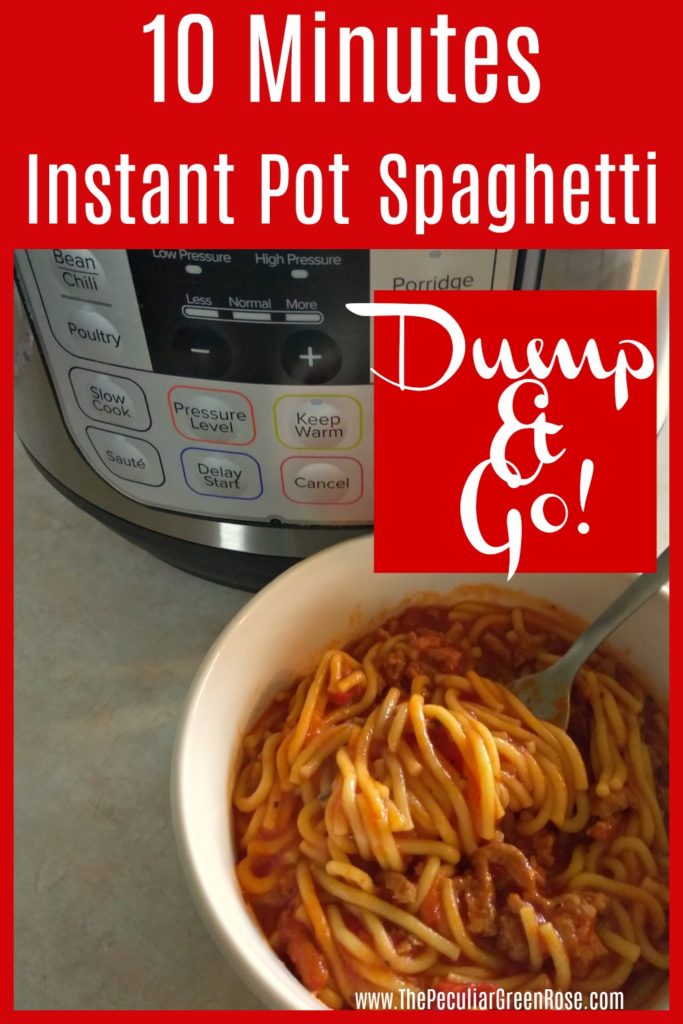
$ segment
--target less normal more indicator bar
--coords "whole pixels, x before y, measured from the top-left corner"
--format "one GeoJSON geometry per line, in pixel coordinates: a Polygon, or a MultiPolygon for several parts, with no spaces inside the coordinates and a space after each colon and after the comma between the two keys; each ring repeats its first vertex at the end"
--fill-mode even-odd
{"type": "Polygon", "coordinates": [[[321,324],[324,320],[323,312],[317,311],[254,310],[239,310],[217,307],[186,305],[182,307],[183,316],[189,319],[200,319],[260,324],[290,324],[294,323],[307,324],[321,324]]]}

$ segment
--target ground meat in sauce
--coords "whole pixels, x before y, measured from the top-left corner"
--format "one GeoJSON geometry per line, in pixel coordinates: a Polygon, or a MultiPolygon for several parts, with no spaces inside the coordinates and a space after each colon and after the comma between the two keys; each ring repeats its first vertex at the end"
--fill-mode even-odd
{"type": "Polygon", "coordinates": [[[567,893],[557,898],[547,916],[560,935],[572,965],[573,973],[580,978],[585,977],[593,968],[597,960],[607,955],[607,950],[600,940],[595,930],[598,914],[607,908],[608,898],[602,893],[567,893]]]}
{"type": "Polygon", "coordinates": [[[464,902],[467,922],[471,932],[476,935],[491,936],[496,933],[496,908],[495,899],[496,895],[491,874],[485,861],[479,859],[474,872],[467,872],[456,881],[457,888],[464,902]]]}
{"type": "Polygon", "coordinates": [[[283,940],[285,954],[291,962],[297,975],[305,986],[312,992],[317,993],[327,986],[330,976],[329,969],[323,955],[314,943],[307,929],[292,917],[290,912],[286,911],[281,915],[278,928],[283,940]]]}
{"type": "Polygon", "coordinates": [[[437,875],[422,903],[419,909],[419,916],[424,923],[435,930],[443,934],[447,934],[441,897],[441,889],[444,875],[442,870],[437,875]]]}
{"type": "Polygon", "coordinates": [[[521,850],[510,843],[496,842],[487,844],[478,849],[472,858],[475,865],[483,861],[494,869],[499,868],[503,875],[517,886],[524,891],[533,892],[537,890],[540,881],[539,872],[534,868],[521,850]]]}
{"type": "Polygon", "coordinates": [[[386,628],[382,627],[371,632],[364,637],[348,646],[347,650],[356,660],[361,662],[370,649],[377,643],[387,640],[391,635],[386,628]]]}
{"type": "Polygon", "coordinates": [[[555,854],[556,843],[557,837],[555,832],[546,827],[533,834],[530,838],[531,842],[531,846],[536,863],[542,867],[547,868],[553,867],[556,859],[555,854]]]}
{"type": "Polygon", "coordinates": [[[449,614],[450,610],[447,606],[432,605],[428,606],[413,605],[405,610],[399,617],[387,624],[393,633],[406,633],[421,629],[430,629],[440,632],[446,632],[450,624],[449,614]]]}
{"type": "Polygon", "coordinates": [[[505,665],[511,666],[511,653],[509,649],[500,637],[492,633],[485,633],[480,639],[480,646],[488,651],[492,654],[505,665]]]}
{"type": "Polygon", "coordinates": [[[497,931],[495,945],[503,954],[515,963],[528,964],[529,948],[523,926],[517,912],[506,905],[498,914],[497,931]]]}
{"type": "Polygon", "coordinates": [[[434,649],[443,647],[445,643],[445,638],[443,634],[426,630],[419,630],[410,633],[408,639],[411,649],[423,653],[434,649]]]}
{"type": "Polygon", "coordinates": [[[407,641],[413,653],[412,658],[402,649],[392,648],[380,657],[377,662],[380,673],[390,685],[396,685],[402,682],[409,684],[416,675],[424,671],[422,661],[430,668],[448,674],[457,673],[462,657],[461,652],[447,642],[444,635],[427,629],[419,629],[408,634],[407,641]]]}
{"type": "Polygon", "coordinates": [[[546,637],[542,634],[518,634],[513,631],[507,634],[508,639],[512,639],[511,654],[511,663],[513,668],[519,669],[523,668],[535,659],[539,651],[545,645],[546,637]]]}
{"type": "Polygon", "coordinates": [[[459,895],[468,927],[473,934],[488,937],[496,936],[499,930],[500,903],[504,903],[511,888],[518,888],[529,896],[534,896],[544,882],[543,875],[530,862],[521,850],[507,843],[494,842],[483,846],[471,856],[472,869],[461,873],[455,880],[456,891],[459,895]]]}
{"type": "Polygon", "coordinates": [[[590,807],[591,815],[603,821],[607,821],[614,815],[636,805],[635,799],[626,786],[622,790],[611,791],[605,796],[599,796],[593,792],[590,797],[590,807]]]}
{"type": "MultiPolygon", "coordinates": [[[[543,901],[543,917],[551,923],[559,934],[571,963],[573,974],[578,978],[586,977],[594,967],[597,961],[607,955],[607,950],[600,940],[595,929],[598,914],[606,909],[608,901],[603,894],[568,893],[549,903],[543,901]]],[[[510,894],[506,906],[499,912],[495,945],[503,954],[516,963],[527,964],[529,953],[528,942],[519,914],[524,902],[518,894],[510,894]]]]}
{"type": "Polygon", "coordinates": [[[409,686],[416,677],[425,673],[426,666],[419,660],[409,662],[405,668],[404,677],[405,684],[409,686]]]}
{"type": "Polygon", "coordinates": [[[391,871],[379,871],[375,878],[375,883],[379,897],[390,899],[393,902],[400,905],[411,905],[417,897],[417,886],[403,874],[391,871]]]}
{"type": "MultiPolygon", "coordinates": [[[[607,909],[608,897],[598,893],[567,893],[550,901],[543,895],[544,877],[516,847],[505,843],[492,843],[479,849],[472,857],[474,868],[460,875],[455,883],[468,928],[475,935],[492,939],[497,949],[515,963],[528,964],[529,946],[518,912],[527,900],[546,920],[550,921],[559,933],[577,977],[585,977],[599,959],[608,954],[598,936],[595,927],[599,913],[607,909]],[[511,886],[521,891],[509,891],[511,886]]],[[[540,844],[541,853],[549,859],[555,836],[546,831],[540,844]]]]}
{"type": "Polygon", "coordinates": [[[429,654],[429,660],[442,672],[446,674],[455,674],[459,669],[462,658],[462,653],[450,645],[446,645],[442,647],[433,649],[429,654]]]}
{"type": "Polygon", "coordinates": [[[622,827],[621,819],[615,816],[604,820],[599,820],[586,829],[586,835],[595,840],[601,842],[609,841],[617,836],[622,827]]]}
{"type": "Polygon", "coordinates": [[[567,834],[558,833],[554,826],[548,825],[529,836],[518,834],[514,816],[507,813],[499,824],[499,828],[505,841],[518,848],[523,852],[538,875],[540,885],[545,875],[545,869],[557,868],[558,863],[563,863],[564,855],[563,847],[567,845],[568,838],[567,834]]]}
{"type": "Polygon", "coordinates": [[[397,927],[389,926],[387,931],[395,951],[399,956],[409,956],[413,954],[416,948],[421,945],[418,939],[412,935],[397,927]]]}
{"type": "Polygon", "coordinates": [[[381,676],[385,678],[389,684],[398,684],[405,670],[408,660],[406,653],[400,650],[391,649],[382,656],[377,662],[381,676]]]}
{"type": "Polygon", "coordinates": [[[278,893],[283,897],[287,897],[293,895],[297,890],[296,873],[294,868],[284,869],[278,876],[277,885],[278,893]]]}

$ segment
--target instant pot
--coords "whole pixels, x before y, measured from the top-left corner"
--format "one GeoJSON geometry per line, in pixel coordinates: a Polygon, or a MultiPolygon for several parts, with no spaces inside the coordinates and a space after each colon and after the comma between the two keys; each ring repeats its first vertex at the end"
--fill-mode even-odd
{"type": "Polygon", "coordinates": [[[668,254],[658,250],[522,251],[498,250],[120,250],[48,249],[15,252],[16,425],[19,436],[38,469],[69,499],[124,536],[178,567],[233,586],[255,589],[302,557],[372,526],[372,323],[347,311],[347,302],[369,301],[375,289],[431,291],[515,288],[657,288],[659,295],[659,339],[660,423],[666,412],[668,340],[668,254]]]}

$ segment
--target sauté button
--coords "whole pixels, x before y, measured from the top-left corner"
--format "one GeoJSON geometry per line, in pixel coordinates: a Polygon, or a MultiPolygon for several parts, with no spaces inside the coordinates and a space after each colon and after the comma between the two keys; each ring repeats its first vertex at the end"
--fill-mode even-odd
{"type": "Polygon", "coordinates": [[[175,429],[184,437],[214,444],[237,445],[246,445],[253,441],[255,434],[254,417],[251,403],[241,392],[219,389],[196,389],[186,385],[176,385],[168,391],[168,402],[175,429]]]}
{"type": "Polygon", "coordinates": [[[259,463],[252,457],[244,453],[236,452],[222,452],[197,448],[186,448],[181,454],[181,462],[185,480],[189,488],[199,494],[226,499],[253,500],[259,497],[263,492],[262,478],[259,463]]]}
{"type": "Polygon", "coordinates": [[[299,504],[350,504],[359,500],[363,492],[363,471],[360,462],[350,457],[339,457],[314,462],[302,457],[290,457],[281,464],[281,476],[283,492],[288,499],[299,504]]]}
{"type": "Polygon", "coordinates": [[[284,396],[275,401],[274,410],[276,435],[281,444],[291,448],[318,449],[334,448],[348,449],[356,446],[361,441],[362,421],[362,407],[354,397],[341,395],[314,395],[301,394],[284,396]]]}
{"type": "Polygon", "coordinates": [[[100,459],[111,473],[120,478],[137,483],[155,487],[161,486],[165,480],[161,459],[155,447],[147,441],[95,427],[86,427],[86,433],[100,459]]]}
{"type": "Polygon", "coordinates": [[[69,372],[70,381],[78,404],[83,413],[93,420],[124,426],[135,430],[144,431],[148,429],[151,423],[148,406],[144,393],[137,383],[128,378],[90,371],[82,368],[74,367],[69,372]]]}
{"type": "Polygon", "coordinates": [[[282,344],[280,352],[282,367],[290,377],[302,383],[313,385],[332,380],[340,370],[342,363],[342,354],[340,348],[333,339],[323,332],[315,330],[300,330],[289,336],[282,344]]]}

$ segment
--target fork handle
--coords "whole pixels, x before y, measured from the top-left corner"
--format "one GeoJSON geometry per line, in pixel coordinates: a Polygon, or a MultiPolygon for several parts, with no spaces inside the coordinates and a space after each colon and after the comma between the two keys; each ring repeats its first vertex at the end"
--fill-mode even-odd
{"type": "Polygon", "coordinates": [[[659,555],[656,572],[641,574],[577,639],[562,659],[564,665],[575,674],[586,660],[614,630],[669,581],[669,547],[659,555]]]}

